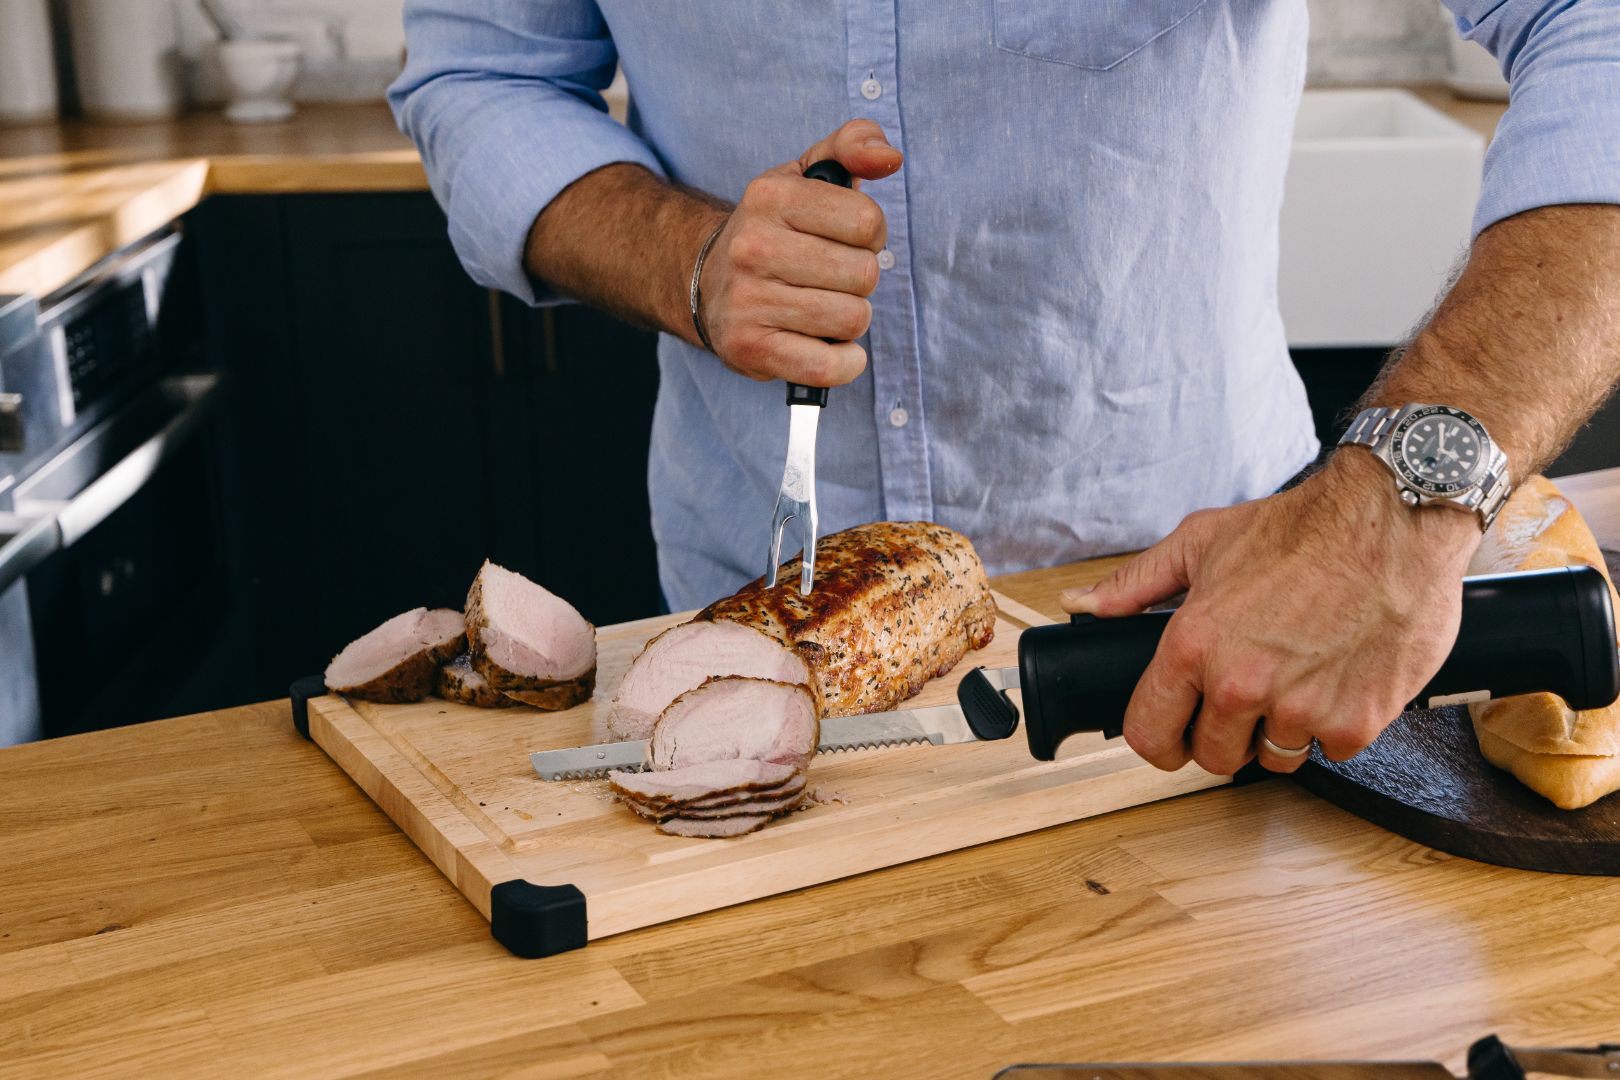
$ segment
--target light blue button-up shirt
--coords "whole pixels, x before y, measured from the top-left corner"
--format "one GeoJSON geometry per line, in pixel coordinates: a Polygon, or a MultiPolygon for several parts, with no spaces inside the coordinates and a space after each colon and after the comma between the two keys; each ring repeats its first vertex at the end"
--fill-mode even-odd
{"type": "MultiPolygon", "coordinates": [[[[418,143],[459,254],[474,279],[537,303],[554,299],[524,275],[523,245],[533,219],[569,183],[605,163],[630,162],[733,201],[762,169],[791,158],[853,116],[874,119],[907,157],[896,176],[864,186],[887,215],[889,240],[868,338],[869,369],[853,384],[835,389],[821,423],[818,468],[823,533],[878,518],[939,520],[968,534],[994,573],[1147,546],[1193,509],[1269,493],[1317,452],[1309,409],[1287,352],[1277,305],[1278,216],[1294,114],[1303,79],[1307,25],[1301,0],[407,0],[408,65],[390,95],[402,126],[418,143]],[[610,120],[599,96],[620,64],[634,102],[627,127],[610,120]]],[[[728,371],[711,355],[665,335],[648,479],[664,590],[676,610],[706,603],[762,572],[788,431],[782,384],[758,384],[728,371]]],[[[1620,202],[1620,0],[1452,0],[1460,29],[1495,52],[1512,81],[1514,100],[1489,151],[1476,230],[1523,209],[1560,202],[1620,202]]]]}

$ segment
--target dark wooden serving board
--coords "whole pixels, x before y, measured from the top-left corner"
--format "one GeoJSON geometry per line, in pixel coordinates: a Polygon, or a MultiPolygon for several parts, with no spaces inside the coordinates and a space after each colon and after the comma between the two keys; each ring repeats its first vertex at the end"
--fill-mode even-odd
{"type": "MultiPolygon", "coordinates": [[[[1445,852],[1503,866],[1554,872],[1620,876],[1620,792],[1578,811],[1561,810],[1485,760],[1480,751],[1465,707],[1406,712],[1369,748],[1348,763],[1329,762],[1317,751],[1293,777],[1301,786],[1356,815],[1410,839],[1445,852]]],[[[1620,552],[1604,551],[1612,574],[1620,575],[1620,552]]]]}

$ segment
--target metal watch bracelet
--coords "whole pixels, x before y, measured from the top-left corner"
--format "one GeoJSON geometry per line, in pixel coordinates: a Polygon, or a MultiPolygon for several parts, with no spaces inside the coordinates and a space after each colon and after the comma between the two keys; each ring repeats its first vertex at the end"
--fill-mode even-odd
{"type": "MultiPolygon", "coordinates": [[[[1472,490],[1449,502],[1460,508],[1475,512],[1479,515],[1483,529],[1488,529],[1511,493],[1512,486],[1509,482],[1506,453],[1492,441],[1484,472],[1472,490]]],[[[1378,407],[1362,410],[1340,441],[1339,445],[1358,445],[1378,453],[1395,427],[1407,412],[1424,406],[1409,404],[1397,407],[1378,407]]]]}

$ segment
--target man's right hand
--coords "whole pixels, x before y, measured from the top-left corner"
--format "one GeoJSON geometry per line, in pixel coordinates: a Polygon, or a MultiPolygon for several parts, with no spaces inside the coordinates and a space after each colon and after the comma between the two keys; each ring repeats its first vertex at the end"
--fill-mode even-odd
{"type": "Polygon", "coordinates": [[[854,340],[866,332],[871,318],[870,296],[880,276],[876,255],[886,244],[886,222],[880,206],[867,195],[803,176],[806,167],[825,158],[839,161],[856,179],[879,179],[898,171],[904,159],[872,120],[852,120],[796,160],[773,168],[753,180],[717,237],[703,268],[701,315],[717,356],[729,367],[756,380],[781,379],[818,387],[838,386],[856,378],[866,366],[866,353],[854,340]]]}

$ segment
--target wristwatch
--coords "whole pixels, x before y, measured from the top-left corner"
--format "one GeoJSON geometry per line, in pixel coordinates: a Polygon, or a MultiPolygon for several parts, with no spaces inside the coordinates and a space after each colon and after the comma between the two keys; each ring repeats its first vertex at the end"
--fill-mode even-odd
{"type": "Polygon", "coordinates": [[[1366,446],[1392,472],[1401,500],[1411,506],[1442,505],[1478,514],[1482,527],[1487,530],[1511,491],[1506,455],[1491,439],[1479,420],[1461,409],[1444,405],[1412,403],[1397,407],[1363,409],[1338,444],[1366,446]]]}

